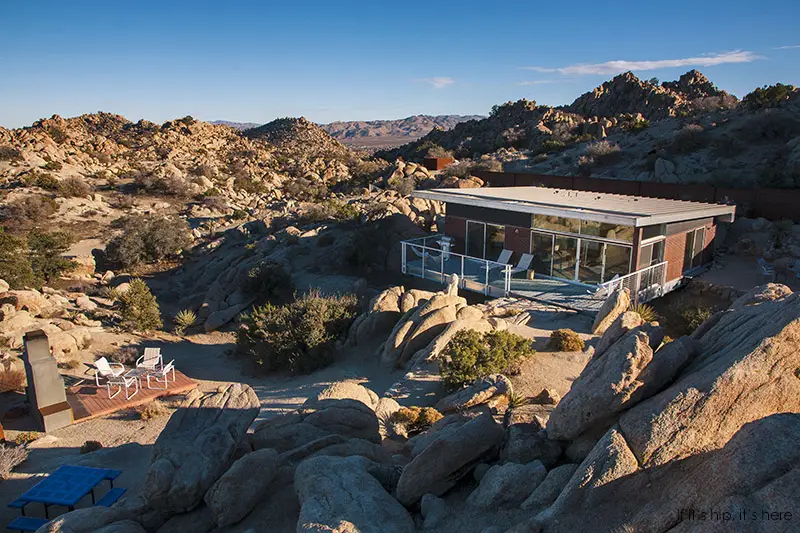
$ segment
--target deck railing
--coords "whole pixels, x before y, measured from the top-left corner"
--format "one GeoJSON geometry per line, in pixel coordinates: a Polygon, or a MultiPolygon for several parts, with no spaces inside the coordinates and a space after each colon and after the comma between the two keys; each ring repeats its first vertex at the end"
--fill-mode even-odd
{"type": "Polygon", "coordinates": [[[599,285],[598,295],[601,297],[606,297],[619,288],[627,288],[630,292],[632,304],[645,303],[664,294],[664,287],[666,282],[667,262],[664,261],[609,281],[599,285]]]}
{"type": "Polygon", "coordinates": [[[440,245],[442,236],[428,236],[402,242],[402,273],[446,283],[451,274],[458,274],[460,288],[493,296],[507,296],[510,290],[512,265],[468,256],[450,251],[440,245]]]}

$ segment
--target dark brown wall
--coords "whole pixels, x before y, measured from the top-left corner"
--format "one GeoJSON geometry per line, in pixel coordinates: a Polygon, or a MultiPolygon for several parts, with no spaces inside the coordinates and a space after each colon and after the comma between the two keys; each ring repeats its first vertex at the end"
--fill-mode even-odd
{"type": "Polygon", "coordinates": [[[512,261],[515,263],[519,260],[521,254],[530,252],[530,236],[531,232],[530,228],[526,228],[513,226],[506,226],[505,231],[505,248],[513,251],[512,261]]]}
{"type": "Polygon", "coordinates": [[[475,174],[486,182],[488,186],[499,187],[522,186],[538,186],[650,197],[736,204],[738,216],[762,217],[772,220],[800,218],[797,206],[800,205],[800,189],[742,189],[696,185],[648,182],[644,181],[546,175],[544,174],[476,171],[475,174]]]}
{"type": "Polygon", "coordinates": [[[456,253],[464,253],[466,232],[466,220],[464,219],[447,214],[445,217],[444,234],[454,238],[455,242],[455,248],[453,251],[456,253]]]}
{"type": "Polygon", "coordinates": [[[665,250],[664,252],[665,260],[668,261],[666,281],[672,281],[682,277],[684,258],[684,254],[686,242],[686,233],[679,233],[668,236],[665,242],[665,250]]]}
{"type": "Polygon", "coordinates": [[[448,216],[450,215],[460,218],[502,225],[512,225],[520,227],[531,227],[531,213],[526,213],[496,209],[451,203],[446,203],[445,211],[448,216]]]}

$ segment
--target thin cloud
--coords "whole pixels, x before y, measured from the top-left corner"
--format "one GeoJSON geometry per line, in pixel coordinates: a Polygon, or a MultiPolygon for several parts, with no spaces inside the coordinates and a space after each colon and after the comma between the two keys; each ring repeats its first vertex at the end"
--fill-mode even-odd
{"type": "Polygon", "coordinates": [[[521,67],[525,70],[530,70],[545,73],[558,73],[564,75],[603,75],[616,74],[627,71],[641,71],[681,67],[706,67],[734,63],[747,63],[763,58],[754,53],[747,51],[732,51],[724,53],[695,57],[676,59],[641,61],[629,61],[621,60],[590,64],[577,64],[559,68],[549,68],[536,66],[532,67],[521,67]]]}
{"type": "Polygon", "coordinates": [[[800,49],[800,45],[789,45],[787,46],[783,46],[775,47],[772,49],[777,50],[783,50],[800,49]]]}
{"type": "Polygon", "coordinates": [[[523,86],[531,86],[547,84],[560,83],[570,80],[572,78],[564,78],[560,79],[550,79],[536,80],[522,81],[517,84],[523,86]]]}
{"type": "Polygon", "coordinates": [[[429,84],[436,89],[442,89],[454,84],[455,80],[450,77],[433,77],[431,78],[425,78],[420,80],[429,84]]]}

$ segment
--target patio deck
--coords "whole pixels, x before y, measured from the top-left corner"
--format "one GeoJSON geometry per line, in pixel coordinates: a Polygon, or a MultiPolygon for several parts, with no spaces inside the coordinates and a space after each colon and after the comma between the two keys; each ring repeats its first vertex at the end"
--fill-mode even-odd
{"type": "Polygon", "coordinates": [[[185,393],[197,387],[197,383],[176,369],[174,382],[170,381],[168,389],[162,390],[148,389],[146,383],[130,400],[126,400],[124,390],[113,399],[108,398],[106,386],[98,387],[92,382],[87,382],[67,388],[67,400],[72,408],[74,421],[79,422],[107,415],[124,409],[136,407],[150,402],[156,398],[185,393]]]}

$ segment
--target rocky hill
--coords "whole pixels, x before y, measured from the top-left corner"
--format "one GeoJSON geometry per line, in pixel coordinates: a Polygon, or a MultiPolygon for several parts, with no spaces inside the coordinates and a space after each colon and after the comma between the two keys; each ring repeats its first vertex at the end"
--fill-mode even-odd
{"type": "Polygon", "coordinates": [[[368,149],[389,148],[403,144],[423,136],[435,129],[448,130],[453,128],[457,124],[471,120],[478,120],[486,117],[474,115],[416,115],[407,118],[392,120],[354,121],[340,121],[324,124],[320,126],[333,137],[347,145],[359,148],[368,149]]]}
{"type": "Polygon", "coordinates": [[[210,121],[210,124],[219,125],[223,125],[228,126],[241,131],[257,127],[261,124],[257,123],[245,122],[238,122],[222,120],[216,120],[214,121],[210,121]]]}

